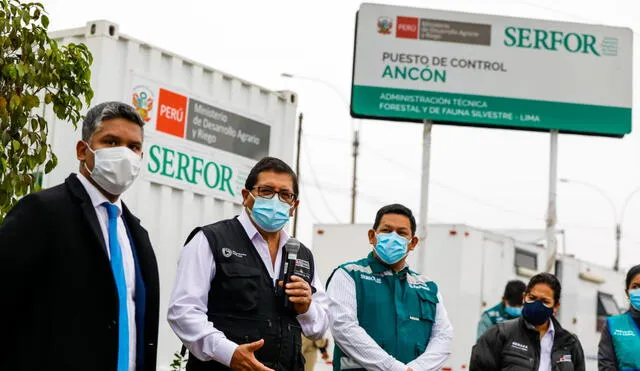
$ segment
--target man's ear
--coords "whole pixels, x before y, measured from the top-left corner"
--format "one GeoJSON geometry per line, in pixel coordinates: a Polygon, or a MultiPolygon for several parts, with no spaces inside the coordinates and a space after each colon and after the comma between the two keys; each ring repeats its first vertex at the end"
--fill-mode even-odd
{"type": "Polygon", "coordinates": [[[376,235],[375,231],[371,229],[368,232],[369,243],[374,246],[375,246],[377,242],[376,235]]]}
{"type": "Polygon", "coordinates": [[[247,189],[242,189],[241,191],[243,199],[242,205],[245,207],[249,207],[248,206],[249,191],[245,190],[247,189]]]}
{"type": "Polygon", "coordinates": [[[76,145],[76,151],[77,159],[80,161],[85,161],[87,157],[87,151],[88,153],[87,144],[83,141],[78,141],[76,145]]]}
{"type": "Polygon", "coordinates": [[[413,251],[417,246],[419,242],[419,238],[417,236],[413,236],[410,241],[408,247],[408,251],[413,251]]]}
{"type": "Polygon", "coordinates": [[[291,217],[293,217],[299,205],[299,200],[296,200],[292,206],[289,213],[291,217]]]}

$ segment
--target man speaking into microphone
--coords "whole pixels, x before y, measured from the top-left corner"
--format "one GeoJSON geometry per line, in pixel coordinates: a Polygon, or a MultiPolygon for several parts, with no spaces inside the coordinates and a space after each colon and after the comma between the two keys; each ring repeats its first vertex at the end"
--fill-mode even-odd
{"type": "Polygon", "coordinates": [[[249,173],[242,192],[244,209],[239,216],[195,229],[190,235],[181,253],[173,292],[169,303],[168,318],[170,326],[190,352],[187,371],[242,370],[304,371],[304,359],[301,353],[301,334],[313,339],[321,339],[328,327],[328,302],[321,282],[317,275],[311,251],[295,239],[291,239],[283,228],[298,206],[298,182],[296,174],[287,164],[277,158],[267,157],[258,162],[249,173]]]}

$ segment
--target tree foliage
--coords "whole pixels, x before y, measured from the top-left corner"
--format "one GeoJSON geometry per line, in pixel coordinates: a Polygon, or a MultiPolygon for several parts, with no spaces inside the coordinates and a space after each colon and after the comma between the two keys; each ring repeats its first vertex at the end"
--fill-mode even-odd
{"type": "Polygon", "coordinates": [[[41,3],[22,3],[17,0],[0,0],[0,117],[0,222],[20,197],[39,189],[37,174],[48,173],[57,165],[57,159],[47,142],[48,124],[44,112],[52,110],[58,119],[70,122],[76,127],[82,116],[83,101],[89,106],[93,93],[90,83],[92,56],[85,44],[60,45],[47,34],[49,19],[41,3]]]}

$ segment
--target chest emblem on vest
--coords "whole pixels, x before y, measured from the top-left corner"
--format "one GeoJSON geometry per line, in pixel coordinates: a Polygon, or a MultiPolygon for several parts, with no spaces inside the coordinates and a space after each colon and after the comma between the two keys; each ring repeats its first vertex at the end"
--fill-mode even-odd
{"type": "Polygon", "coordinates": [[[558,363],[567,362],[572,362],[572,358],[571,355],[563,355],[558,361],[558,363]]]}
{"type": "Polygon", "coordinates": [[[375,283],[380,284],[382,283],[382,280],[379,278],[373,276],[362,274],[360,274],[360,278],[364,280],[375,282],[375,283]]]}
{"type": "Polygon", "coordinates": [[[634,331],[627,331],[616,329],[613,334],[615,336],[630,337],[634,337],[635,335],[634,331]]]}
{"type": "Polygon", "coordinates": [[[247,256],[247,254],[241,253],[239,253],[228,248],[223,248],[222,250],[222,254],[225,258],[229,258],[232,256],[238,257],[239,258],[243,258],[247,256]]]}
{"type": "Polygon", "coordinates": [[[527,345],[521,344],[517,342],[512,342],[511,345],[511,347],[518,350],[527,352],[528,351],[528,347],[527,345]]]}
{"type": "Polygon", "coordinates": [[[295,264],[297,268],[298,267],[309,270],[310,268],[310,264],[308,260],[301,259],[297,259],[295,264]]]}

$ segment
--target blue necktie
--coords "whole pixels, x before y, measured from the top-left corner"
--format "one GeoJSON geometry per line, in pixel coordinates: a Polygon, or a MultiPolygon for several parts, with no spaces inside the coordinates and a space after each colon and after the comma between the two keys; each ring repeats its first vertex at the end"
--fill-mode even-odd
{"type": "Polygon", "coordinates": [[[108,216],[108,227],[110,259],[118,294],[119,303],[118,356],[117,371],[127,371],[129,367],[129,334],[127,304],[127,291],[121,247],[118,238],[117,230],[118,210],[115,205],[106,202],[102,204],[106,209],[108,216]]]}

